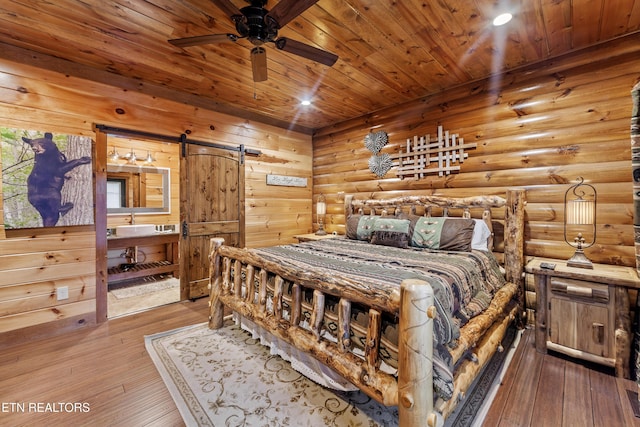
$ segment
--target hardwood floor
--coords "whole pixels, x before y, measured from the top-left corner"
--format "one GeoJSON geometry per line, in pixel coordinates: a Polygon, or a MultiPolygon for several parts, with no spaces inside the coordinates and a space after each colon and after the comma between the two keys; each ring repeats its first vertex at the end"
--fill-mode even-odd
{"type": "Polygon", "coordinates": [[[535,351],[534,329],[527,329],[523,336],[483,425],[488,427],[563,426],[589,427],[640,426],[640,418],[635,418],[626,390],[637,391],[635,382],[616,378],[607,368],[569,358],[556,353],[543,355],[535,351]]]}
{"type": "MultiPolygon", "coordinates": [[[[0,355],[0,426],[31,426],[36,425],[59,426],[184,426],[183,421],[144,346],[144,335],[151,334],[206,321],[207,315],[207,299],[201,299],[194,302],[182,302],[111,320],[102,325],[74,332],[58,337],[20,345],[4,350],[0,355]],[[70,411],[74,404],[78,405],[77,411],[70,411]]],[[[640,426],[640,418],[635,418],[627,397],[627,389],[635,391],[635,383],[617,379],[598,368],[555,356],[535,352],[533,330],[527,330],[523,337],[485,421],[484,426],[640,426]]]]}
{"type": "Polygon", "coordinates": [[[182,419],[170,395],[145,349],[143,336],[206,321],[207,317],[207,298],[192,302],[186,301],[111,320],[102,325],[77,331],[58,337],[9,348],[0,354],[0,426],[83,426],[183,426],[182,419]],[[88,403],[88,411],[65,412],[70,406],[60,408],[59,403],[88,403]],[[29,405],[48,403],[59,407],[35,407],[36,411],[51,409],[47,412],[29,412],[29,405]],[[23,404],[26,408],[9,408],[10,404],[23,404]]]}

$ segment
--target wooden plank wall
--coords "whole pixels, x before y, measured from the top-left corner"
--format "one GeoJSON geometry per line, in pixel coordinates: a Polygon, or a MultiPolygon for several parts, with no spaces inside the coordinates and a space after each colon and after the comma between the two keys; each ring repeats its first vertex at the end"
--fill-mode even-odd
{"type": "MultiPolygon", "coordinates": [[[[91,231],[72,232],[70,228],[48,229],[44,233],[24,235],[0,241],[0,329],[0,336],[6,332],[30,326],[60,321],[64,329],[72,327],[74,323],[78,326],[91,323],[95,320],[86,314],[95,311],[95,233],[91,231]],[[69,299],[57,302],[56,287],[68,286],[69,299]]],[[[0,340],[1,348],[4,340],[0,340]]]]}
{"type": "Polygon", "coordinates": [[[597,227],[597,243],[584,252],[595,262],[635,266],[632,184],[630,144],[631,89],[640,78],[640,35],[636,34],[616,41],[488,80],[472,83],[428,97],[319,130],[314,136],[314,201],[321,192],[327,197],[326,230],[344,233],[343,197],[351,192],[366,197],[382,197],[416,194],[439,194],[451,196],[466,196],[476,194],[503,194],[507,187],[519,187],[527,189],[525,255],[568,259],[574,251],[563,240],[563,194],[580,175],[598,190],[597,227]],[[465,142],[477,142],[477,148],[471,150],[460,171],[447,176],[429,175],[422,179],[397,179],[394,168],[379,180],[368,168],[368,160],[371,154],[364,146],[364,137],[371,131],[385,130],[389,136],[389,143],[381,152],[394,153],[413,135],[435,134],[438,124],[464,138],[465,142]]]}
{"type": "Polygon", "coordinates": [[[327,229],[343,232],[343,194],[350,193],[380,197],[402,194],[444,194],[454,196],[478,194],[503,194],[507,187],[521,187],[527,190],[527,207],[526,254],[568,259],[572,252],[563,239],[563,197],[571,182],[581,175],[598,189],[598,229],[597,244],[585,252],[596,262],[635,266],[632,223],[632,183],[629,126],[631,107],[630,90],[640,78],[640,36],[636,35],[601,47],[499,77],[492,81],[479,82],[320,130],[314,136],[314,196],[321,192],[328,198],[327,229]],[[370,131],[384,130],[388,133],[390,142],[381,152],[394,153],[415,135],[435,134],[439,124],[464,138],[465,142],[476,142],[477,148],[471,150],[460,171],[447,176],[430,175],[420,180],[397,178],[393,169],[380,179],[369,171],[367,162],[371,154],[364,146],[364,137],[370,131]]]}
{"type": "MultiPolygon", "coordinates": [[[[28,65],[0,59],[0,121],[4,126],[94,136],[93,125],[100,124],[173,136],[188,133],[192,139],[236,146],[240,144],[262,151],[261,157],[246,157],[246,245],[254,247],[294,242],[293,235],[311,232],[311,183],[312,157],[311,136],[186,105],[96,83],[28,65]],[[266,186],[266,174],[300,176],[308,179],[307,188],[266,186]]],[[[19,237],[6,233],[0,218],[0,330],[0,348],[30,337],[50,335],[95,322],[96,282],[103,283],[107,272],[98,272],[102,278],[96,281],[96,238],[94,229],[75,229],[33,230],[19,237]],[[67,285],[70,289],[70,299],[59,302],[55,300],[55,287],[67,285]]],[[[174,153],[167,156],[172,169],[179,163],[174,153]]],[[[107,145],[97,142],[97,149],[107,154],[107,145]]],[[[109,225],[116,225],[119,219],[109,217],[109,225]]],[[[180,183],[172,174],[172,186],[180,183]]],[[[179,222],[168,216],[167,223],[179,222]]]]}

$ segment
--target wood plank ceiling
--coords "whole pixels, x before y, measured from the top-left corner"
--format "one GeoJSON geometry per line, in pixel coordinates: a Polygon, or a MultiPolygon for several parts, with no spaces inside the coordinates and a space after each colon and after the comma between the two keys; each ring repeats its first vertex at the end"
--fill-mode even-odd
{"type": "MultiPolygon", "coordinates": [[[[340,57],[332,68],[279,50],[271,43],[266,46],[268,59],[268,81],[253,83],[249,51],[252,46],[245,38],[235,42],[180,48],[168,44],[168,39],[217,33],[236,33],[229,16],[210,0],[4,0],[0,5],[0,57],[28,62],[29,50],[64,62],[65,72],[99,80],[114,74],[113,82],[157,95],[167,96],[248,118],[308,132],[438,92],[451,87],[550,58],[638,31],[640,27],[640,0],[320,0],[280,30],[278,34],[333,52],[340,57]],[[513,13],[514,19],[504,27],[492,27],[491,20],[504,9],[513,13]],[[300,101],[312,99],[312,106],[301,106],[300,101]]],[[[230,0],[237,7],[247,6],[245,0],[230,0]]],[[[270,0],[265,7],[272,8],[279,1],[270,0]]]]}

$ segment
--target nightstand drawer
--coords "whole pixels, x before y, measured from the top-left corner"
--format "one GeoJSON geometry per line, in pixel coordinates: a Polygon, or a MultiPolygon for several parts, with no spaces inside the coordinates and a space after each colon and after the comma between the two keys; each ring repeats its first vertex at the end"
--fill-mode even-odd
{"type": "Polygon", "coordinates": [[[575,297],[594,302],[604,303],[608,303],[610,299],[610,295],[609,286],[607,285],[584,281],[565,278],[551,277],[550,280],[550,290],[552,294],[560,296],[575,297]]]}

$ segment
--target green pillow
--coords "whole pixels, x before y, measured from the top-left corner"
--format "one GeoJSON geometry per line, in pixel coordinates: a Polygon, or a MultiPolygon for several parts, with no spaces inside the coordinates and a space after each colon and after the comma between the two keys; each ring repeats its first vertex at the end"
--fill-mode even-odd
{"type": "Polygon", "coordinates": [[[372,229],[375,220],[379,216],[372,215],[352,214],[354,215],[349,215],[346,221],[346,238],[354,240],[362,240],[369,241],[371,237],[372,229]]]}
{"type": "Polygon", "coordinates": [[[438,250],[461,251],[471,251],[471,245],[475,223],[473,219],[438,217],[418,217],[413,226],[413,231],[411,237],[411,246],[438,250]]]}

